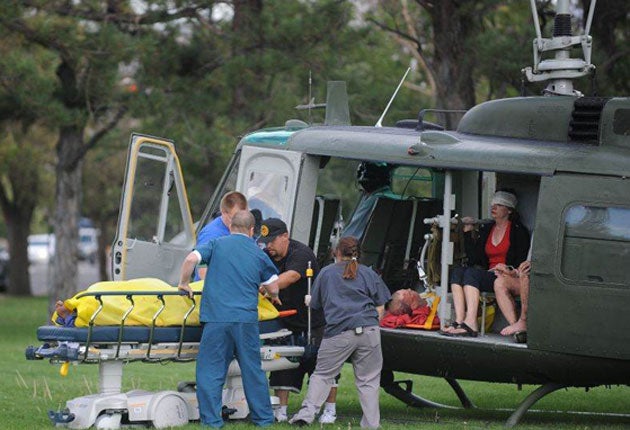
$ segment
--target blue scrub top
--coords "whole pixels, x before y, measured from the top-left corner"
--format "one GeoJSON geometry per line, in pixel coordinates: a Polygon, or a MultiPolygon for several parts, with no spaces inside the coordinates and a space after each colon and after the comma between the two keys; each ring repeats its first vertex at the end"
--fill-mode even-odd
{"type": "MultiPolygon", "coordinates": [[[[225,225],[223,221],[221,216],[219,216],[203,227],[198,234],[196,246],[198,247],[204,244],[220,237],[227,236],[230,234],[229,228],[225,225]]],[[[197,270],[195,270],[194,277],[194,281],[197,281],[201,279],[199,275],[197,270]]]]}
{"type": "Polygon", "coordinates": [[[265,282],[278,273],[276,267],[266,254],[261,250],[251,238],[242,234],[232,234],[211,241],[196,248],[202,258],[201,262],[208,264],[208,271],[205,279],[200,311],[200,322],[219,322],[258,323],[258,290],[261,283],[265,282]]]}
{"type": "Polygon", "coordinates": [[[208,242],[211,240],[221,237],[226,236],[230,234],[229,229],[224,223],[220,215],[202,228],[198,235],[197,242],[197,247],[208,242]]]}

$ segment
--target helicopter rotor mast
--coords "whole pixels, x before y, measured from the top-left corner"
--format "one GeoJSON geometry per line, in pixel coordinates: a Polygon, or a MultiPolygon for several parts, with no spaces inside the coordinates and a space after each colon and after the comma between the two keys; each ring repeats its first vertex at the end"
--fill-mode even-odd
{"type": "Polygon", "coordinates": [[[539,82],[550,81],[544,91],[547,95],[559,95],[582,96],[580,92],[574,89],[572,80],[592,74],[596,67],[591,64],[592,38],[589,34],[596,0],[591,2],[584,34],[577,36],[572,36],[571,23],[571,15],[569,7],[570,0],[557,0],[553,34],[552,38],[543,38],[541,32],[536,6],[536,0],[530,0],[536,34],[533,44],[534,63],[533,67],[526,67],[522,71],[529,82],[539,82]],[[571,58],[570,51],[575,46],[581,46],[583,58],[571,58]],[[544,53],[554,53],[554,57],[545,59],[542,58],[544,53]]]}

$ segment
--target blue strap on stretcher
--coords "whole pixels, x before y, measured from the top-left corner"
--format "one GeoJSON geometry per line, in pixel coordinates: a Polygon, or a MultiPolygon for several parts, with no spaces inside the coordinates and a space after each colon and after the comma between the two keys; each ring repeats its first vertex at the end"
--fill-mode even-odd
{"type": "Polygon", "coordinates": [[[75,415],[66,410],[60,411],[56,411],[48,410],[48,416],[54,424],[66,424],[71,422],[75,419],[75,415]]]}

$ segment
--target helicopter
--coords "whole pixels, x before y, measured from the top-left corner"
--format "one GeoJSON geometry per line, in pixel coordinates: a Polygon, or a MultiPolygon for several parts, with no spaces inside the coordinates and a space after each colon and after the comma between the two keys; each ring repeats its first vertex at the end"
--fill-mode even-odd
{"type": "MultiPolygon", "coordinates": [[[[384,367],[381,385],[385,391],[409,405],[419,407],[441,406],[414,393],[412,381],[395,381],[394,372],[442,377],[450,384],[463,407],[474,407],[457,380],[468,380],[538,386],[511,415],[505,425],[514,427],[535,402],[561,388],[630,384],[630,318],[630,277],[624,266],[630,255],[630,98],[585,97],[572,86],[575,79],[592,74],[590,29],[596,1],[591,2],[584,34],[572,36],[569,0],[557,1],[553,37],[543,39],[533,0],[532,9],[537,36],[534,40],[534,66],[522,70],[529,82],[548,82],[543,95],[495,100],[482,103],[464,113],[454,131],[426,121],[422,110],[417,120],[403,121],[394,126],[351,126],[344,82],[329,83],[324,125],[311,125],[299,120],[288,120],[284,126],[255,131],[241,138],[215,191],[195,228],[173,140],[140,134],[131,136],[119,221],[113,248],[112,270],[114,280],[153,276],[176,286],[181,263],[195,243],[195,234],[218,210],[221,195],[232,189],[244,192],[252,208],[285,221],[293,239],[306,243],[325,261],[341,226],[342,198],[328,194],[321,173],[332,168],[353,172],[358,162],[387,163],[401,184],[399,198],[379,198],[361,237],[362,262],[378,270],[392,291],[408,287],[417,263],[424,264],[422,248],[432,240],[431,225],[441,232],[440,283],[430,286],[440,298],[438,314],[443,325],[452,317],[447,273],[455,261],[450,229],[460,213],[482,219],[490,210],[492,196],[497,189],[513,189],[518,197],[518,212],[533,238],[526,344],[498,334],[494,328],[474,338],[444,336],[435,331],[381,328],[384,367]],[[571,49],[580,46],[584,58],[571,58],[571,49]]],[[[422,269],[415,279],[416,285],[424,280],[422,269]]]]}

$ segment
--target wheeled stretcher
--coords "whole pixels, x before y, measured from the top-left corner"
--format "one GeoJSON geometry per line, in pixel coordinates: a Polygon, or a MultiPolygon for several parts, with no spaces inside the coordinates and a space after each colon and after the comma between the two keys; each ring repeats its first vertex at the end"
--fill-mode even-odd
{"type": "MultiPolygon", "coordinates": [[[[179,326],[159,326],[160,315],[167,311],[168,296],[181,295],[172,287],[169,291],[87,291],[74,297],[95,299],[99,304],[92,314],[86,327],[41,326],[37,331],[38,340],[44,342],[40,347],[29,346],[26,350],[26,358],[32,360],[47,359],[54,364],[61,364],[62,375],[70,363],[97,363],[99,367],[99,393],[80,397],[67,401],[65,409],[61,411],[50,411],[49,416],[55,425],[76,429],[84,429],[93,426],[102,429],[114,429],[126,424],[151,424],[157,428],[177,426],[199,419],[199,413],[194,382],[180,382],[175,390],[153,392],[134,390],[125,393],[121,393],[123,364],[129,362],[161,363],[166,362],[189,362],[196,359],[202,332],[201,325],[187,325],[195,308],[200,291],[196,292],[193,299],[177,298],[189,301],[190,305],[183,314],[179,326]],[[158,304],[148,326],[126,325],[126,321],[132,316],[137,302],[142,299],[146,300],[147,296],[156,298],[158,304]],[[99,326],[94,323],[102,312],[107,312],[107,301],[113,297],[119,300],[122,296],[128,303],[117,326],[99,326]]],[[[278,320],[260,321],[261,355],[262,369],[267,372],[298,367],[304,347],[282,345],[282,339],[290,335],[290,331],[282,328],[278,320]]],[[[223,392],[223,411],[226,418],[237,419],[244,418],[250,413],[243,390],[240,368],[234,359],[229,367],[228,374],[223,392]]],[[[277,404],[277,399],[272,398],[272,404],[277,404]]]]}

